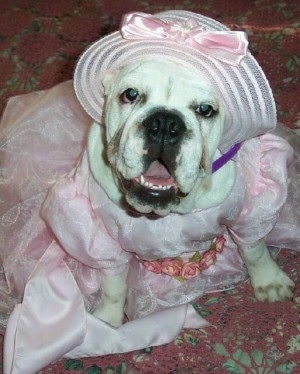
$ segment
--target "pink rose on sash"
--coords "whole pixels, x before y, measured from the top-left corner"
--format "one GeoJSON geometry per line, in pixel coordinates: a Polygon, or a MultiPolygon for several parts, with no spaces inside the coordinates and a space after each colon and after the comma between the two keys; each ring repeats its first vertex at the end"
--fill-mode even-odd
{"type": "Polygon", "coordinates": [[[182,262],[178,260],[164,260],[161,264],[161,273],[171,276],[179,276],[181,272],[182,262]]]}
{"type": "Polygon", "coordinates": [[[225,242],[225,238],[222,236],[223,237],[218,237],[216,241],[215,251],[218,253],[221,253],[223,250],[225,242]]]}
{"type": "Polygon", "coordinates": [[[208,268],[215,263],[217,258],[215,250],[210,250],[204,253],[202,258],[199,262],[199,266],[200,270],[204,270],[208,268]]]}
{"type": "Polygon", "coordinates": [[[162,272],[161,268],[161,264],[157,261],[144,261],[143,263],[147,270],[148,270],[157,274],[160,274],[162,272]]]}
{"type": "Polygon", "coordinates": [[[182,268],[181,275],[183,279],[189,279],[198,276],[200,273],[200,271],[198,263],[192,262],[187,262],[189,263],[185,263],[182,268]]]}

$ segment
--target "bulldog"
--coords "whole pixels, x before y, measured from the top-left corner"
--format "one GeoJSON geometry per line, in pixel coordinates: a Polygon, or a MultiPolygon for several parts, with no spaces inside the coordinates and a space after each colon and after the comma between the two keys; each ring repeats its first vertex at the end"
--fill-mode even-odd
{"type": "MultiPolygon", "coordinates": [[[[138,61],[105,76],[103,82],[105,93],[104,126],[93,125],[89,135],[88,152],[92,174],[113,202],[134,215],[145,215],[154,220],[172,213],[183,215],[195,210],[201,210],[219,206],[229,195],[233,188],[237,172],[235,162],[228,162],[216,173],[212,173],[212,162],[221,155],[218,148],[223,131],[225,109],[222,100],[204,77],[196,77],[194,72],[167,60],[138,61]]],[[[271,257],[264,241],[262,240],[258,244],[250,243],[248,247],[238,247],[248,271],[256,298],[261,301],[271,302],[292,299],[294,283],[278,266],[271,257]]],[[[123,318],[123,309],[126,297],[126,271],[119,275],[105,277],[103,292],[104,296],[103,302],[93,314],[114,326],[121,325],[123,318]]]]}
{"type": "Polygon", "coordinates": [[[0,273],[0,328],[6,329],[4,373],[37,372],[55,359],[64,356],[74,358],[132,351],[171,342],[183,328],[201,328],[208,324],[191,305],[205,293],[229,289],[248,279],[248,272],[257,300],[272,302],[293,298],[294,283],[278,266],[269,253],[268,245],[299,249],[299,169],[299,162],[293,162],[293,150],[285,139],[272,133],[277,124],[275,103],[269,84],[261,68],[248,50],[248,42],[244,32],[231,30],[206,16],[175,9],[157,14],[131,13],[124,16],[120,30],[106,36],[89,46],[79,59],[74,74],[74,79],[45,91],[12,98],[3,115],[0,131],[1,180],[0,187],[0,252],[2,269],[0,273]],[[36,341],[39,345],[38,360],[36,341]]]}

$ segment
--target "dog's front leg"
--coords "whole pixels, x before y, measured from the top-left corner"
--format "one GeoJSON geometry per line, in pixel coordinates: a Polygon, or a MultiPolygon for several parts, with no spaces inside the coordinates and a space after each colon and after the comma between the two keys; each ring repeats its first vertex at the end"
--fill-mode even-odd
{"type": "Polygon", "coordinates": [[[286,300],[290,300],[293,296],[294,283],[278,266],[274,260],[272,259],[264,241],[260,241],[258,245],[250,248],[240,248],[240,252],[248,271],[256,298],[260,301],[268,301],[270,302],[286,300]]]}
{"type": "Polygon", "coordinates": [[[127,286],[126,280],[127,276],[128,269],[117,275],[102,275],[102,299],[101,304],[96,309],[93,314],[96,317],[102,320],[115,327],[122,325],[124,314],[124,305],[126,300],[127,286]]]}

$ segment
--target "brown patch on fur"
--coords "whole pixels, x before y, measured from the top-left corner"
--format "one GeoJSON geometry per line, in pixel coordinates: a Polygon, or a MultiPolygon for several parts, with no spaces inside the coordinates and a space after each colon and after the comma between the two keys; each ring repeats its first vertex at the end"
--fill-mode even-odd
{"type": "Polygon", "coordinates": [[[168,85],[166,89],[166,97],[168,101],[170,97],[172,92],[173,84],[173,79],[170,77],[168,81],[168,85]]]}
{"type": "MultiPolygon", "coordinates": [[[[282,285],[269,285],[265,287],[258,287],[256,291],[260,294],[262,295],[262,301],[266,301],[268,300],[268,296],[267,296],[270,291],[275,291],[277,295],[281,296],[280,295],[280,290],[284,289],[282,285]]],[[[282,299],[281,297],[279,298],[285,301],[289,301],[292,300],[293,296],[284,296],[282,299]]],[[[295,288],[290,286],[288,287],[291,293],[292,293],[294,289],[295,288]]]]}
{"type": "Polygon", "coordinates": [[[207,174],[209,171],[210,167],[208,153],[207,149],[207,145],[205,140],[202,136],[203,147],[202,156],[200,163],[200,168],[206,172],[207,174]]]}
{"type": "Polygon", "coordinates": [[[112,164],[115,159],[118,152],[120,140],[122,135],[122,128],[120,128],[110,141],[108,145],[108,149],[107,153],[109,161],[110,161],[112,164]]]}

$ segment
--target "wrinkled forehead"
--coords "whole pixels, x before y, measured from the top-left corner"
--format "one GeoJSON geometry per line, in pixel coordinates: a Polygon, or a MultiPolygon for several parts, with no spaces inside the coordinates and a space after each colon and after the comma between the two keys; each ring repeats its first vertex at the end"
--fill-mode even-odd
{"type": "Polygon", "coordinates": [[[219,95],[205,76],[200,74],[196,69],[189,68],[180,63],[176,63],[167,59],[154,59],[150,60],[146,59],[129,63],[120,68],[118,73],[112,83],[116,89],[121,91],[130,88],[134,88],[149,92],[150,90],[154,90],[167,93],[170,95],[174,93],[178,94],[182,93],[182,98],[193,96],[206,97],[216,101],[219,99],[219,95]]]}

